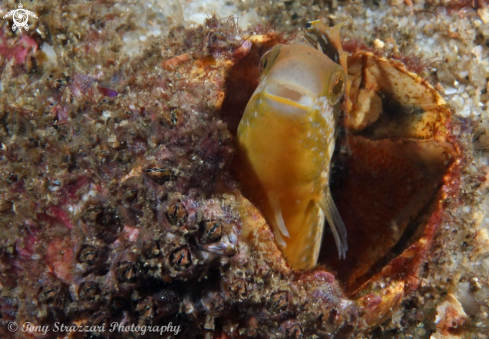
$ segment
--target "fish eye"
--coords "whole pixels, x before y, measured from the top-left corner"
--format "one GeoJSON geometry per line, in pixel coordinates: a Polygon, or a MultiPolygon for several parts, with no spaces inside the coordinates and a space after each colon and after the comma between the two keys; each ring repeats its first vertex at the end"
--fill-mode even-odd
{"type": "Polygon", "coordinates": [[[318,20],[312,20],[314,21],[310,21],[305,24],[305,26],[306,30],[310,30],[317,24],[321,22],[318,20]]]}
{"type": "Polygon", "coordinates": [[[334,85],[332,90],[332,94],[336,96],[340,94],[341,94],[343,87],[343,79],[340,78],[339,77],[334,85]]]}
{"type": "Polygon", "coordinates": [[[260,63],[260,73],[262,74],[265,70],[268,64],[268,61],[271,50],[269,51],[267,51],[262,57],[260,63]]]}
{"type": "Polygon", "coordinates": [[[267,72],[271,67],[277,58],[280,50],[281,45],[276,45],[270,50],[265,53],[262,57],[260,63],[260,73],[263,74],[267,72]]]}
{"type": "Polygon", "coordinates": [[[339,72],[334,75],[333,76],[330,85],[330,91],[331,99],[330,99],[332,104],[335,104],[340,100],[344,93],[345,89],[345,84],[344,75],[340,72],[339,72]]]}

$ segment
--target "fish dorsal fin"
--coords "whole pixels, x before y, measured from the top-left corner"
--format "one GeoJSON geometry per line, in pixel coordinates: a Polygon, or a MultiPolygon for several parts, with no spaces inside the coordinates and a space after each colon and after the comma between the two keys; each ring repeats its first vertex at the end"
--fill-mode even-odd
{"type": "MultiPolygon", "coordinates": [[[[348,77],[348,64],[347,66],[348,53],[343,50],[341,42],[341,36],[340,31],[343,26],[348,24],[345,22],[340,23],[332,27],[330,27],[318,20],[307,22],[306,27],[306,36],[311,44],[320,50],[332,60],[342,66],[346,76],[348,77]]],[[[348,79],[346,86],[345,94],[346,100],[346,111],[347,117],[352,105],[349,96],[351,83],[348,79]]]]}
{"type": "Polygon", "coordinates": [[[332,27],[330,27],[318,20],[311,21],[306,24],[306,32],[308,40],[332,60],[341,65],[346,73],[347,71],[347,66],[346,61],[347,56],[342,47],[341,42],[341,37],[340,33],[341,27],[346,25],[346,22],[340,23],[332,27]]]}

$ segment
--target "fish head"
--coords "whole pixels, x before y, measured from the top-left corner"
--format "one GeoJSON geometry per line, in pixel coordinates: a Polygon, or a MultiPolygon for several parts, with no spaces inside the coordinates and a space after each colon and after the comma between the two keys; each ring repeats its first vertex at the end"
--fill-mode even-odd
{"type": "Polygon", "coordinates": [[[337,105],[345,92],[346,76],[342,68],[318,50],[304,45],[277,45],[262,57],[260,64],[262,72],[262,79],[250,102],[251,103],[259,97],[265,105],[269,105],[284,113],[302,113],[310,111],[314,106],[318,98],[326,98],[328,103],[333,106],[337,105]]]}

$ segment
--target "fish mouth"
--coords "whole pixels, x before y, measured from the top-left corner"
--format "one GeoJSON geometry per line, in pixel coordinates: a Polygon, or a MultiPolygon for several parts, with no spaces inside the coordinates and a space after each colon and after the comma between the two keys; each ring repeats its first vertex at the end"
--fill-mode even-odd
{"type": "Polygon", "coordinates": [[[308,110],[309,108],[313,106],[314,101],[312,95],[311,95],[302,89],[295,86],[289,83],[273,82],[268,84],[265,88],[264,92],[266,98],[270,100],[272,105],[277,105],[288,107],[290,109],[308,110]]]}

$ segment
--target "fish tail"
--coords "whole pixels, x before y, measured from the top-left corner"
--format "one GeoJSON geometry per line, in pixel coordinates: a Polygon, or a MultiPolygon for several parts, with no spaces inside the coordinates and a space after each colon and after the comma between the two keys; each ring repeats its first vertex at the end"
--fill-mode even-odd
{"type": "Polygon", "coordinates": [[[346,251],[348,250],[347,239],[347,234],[346,229],[338,210],[333,200],[328,186],[326,190],[324,199],[320,203],[321,208],[329,224],[334,237],[340,259],[346,259],[346,251]]]}

